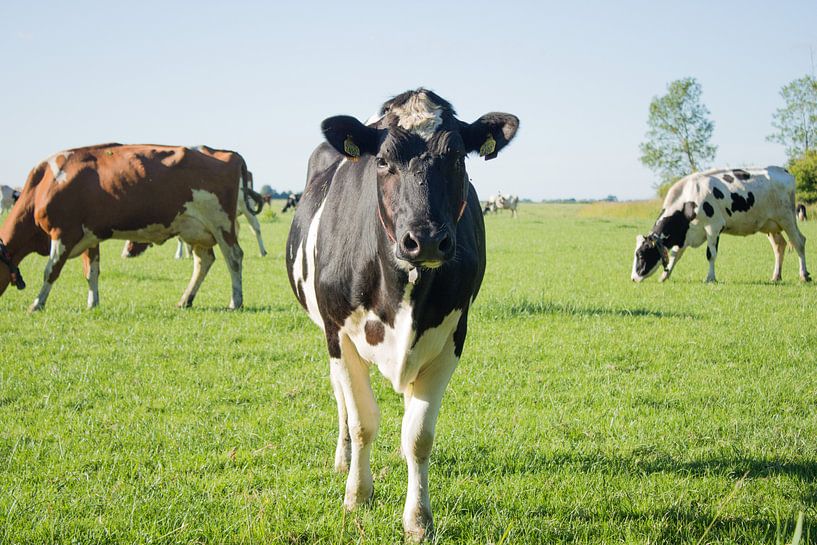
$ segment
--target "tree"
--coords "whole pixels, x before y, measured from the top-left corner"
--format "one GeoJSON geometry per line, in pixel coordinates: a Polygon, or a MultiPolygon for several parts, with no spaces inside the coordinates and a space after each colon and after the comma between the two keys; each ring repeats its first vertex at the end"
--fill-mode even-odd
{"type": "Polygon", "coordinates": [[[795,80],[786,85],[781,89],[780,94],[784,101],[784,106],[776,110],[772,117],[772,126],[778,131],[767,136],[767,140],[782,144],[785,148],[790,161],[797,159],[810,150],[817,149],[817,80],[812,76],[807,76],[795,80]]]}
{"type": "Polygon", "coordinates": [[[273,190],[270,185],[266,184],[261,187],[260,192],[261,195],[264,196],[272,195],[273,194],[273,190]]]}
{"type": "Polygon", "coordinates": [[[800,158],[790,161],[789,168],[796,181],[796,191],[798,200],[808,203],[817,202],[817,149],[810,149],[803,154],[800,158]]]}
{"type": "Polygon", "coordinates": [[[653,98],[649,107],[647,141],[640,145],[642,163],[659,175],[662,184],[703,168],[714,159],[717,147],[709,143],[714,129],[714,124],[708,117],[710,112],[701,102],[702,86],[694,79],[690,77],[670,82],[666,95],[653,98]]]}

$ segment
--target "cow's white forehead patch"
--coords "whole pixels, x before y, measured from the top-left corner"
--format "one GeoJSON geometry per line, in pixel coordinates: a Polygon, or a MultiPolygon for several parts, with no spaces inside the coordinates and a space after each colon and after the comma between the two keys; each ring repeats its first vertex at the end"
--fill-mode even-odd
{"type": "Polygon", "coordinates": [[[435,133],[442,123],[442,115],[443,111],[442,107],[433,102],[426,93],[417,93],[400,105],[395,105],[390,108],[389,112],[397,117],[397,122],[398,126],[416,134],[425,140],[429,140],[435,133]]]}
{"type": "Polygon", "coordinates": [[[66,173],[62,169],[62,167],[73,152],[68,151],[66,152],[60,152],[49,157],[47,161],[53,176],[56,183],[61,183],[65,181],[67,177],[66,173]]]}

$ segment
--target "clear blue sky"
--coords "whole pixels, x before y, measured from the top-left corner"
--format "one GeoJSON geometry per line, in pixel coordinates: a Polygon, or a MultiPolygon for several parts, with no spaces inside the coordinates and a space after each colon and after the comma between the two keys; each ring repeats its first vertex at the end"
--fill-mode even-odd
{"type": "Polygon", "coordinates": [[[781,146],[765,142],[782,85],[811,71],[810,47],[817,53],[817,3],[813,1],[739,1],[445,2],[293,1],[277,3],[203,0],[195,2],[3,2],[0,6],[0,183],[20,186],[36,162],[58,150],[107,141],[207,145],[235,149],[245,156],[259,186],[267,183],[278,189],[302,189],[308,155],[320,141],[319,123],[327,116],[344,113],[366,119],[390,95],[425,85],[451,101],[464,121],[493,110],[510,112],[522,118],[517,140],[493,162],[471,159],[468,169],[482,198],[498,190],[533,198],[618,196],[623,199],[650,196],[655,178],[638,160],[638,145],[644,137],[648,104],[673,79],[694,75],[703,86],[703,98],[715,120],[716,165],[770,165],[786,160],[781,146]]]}

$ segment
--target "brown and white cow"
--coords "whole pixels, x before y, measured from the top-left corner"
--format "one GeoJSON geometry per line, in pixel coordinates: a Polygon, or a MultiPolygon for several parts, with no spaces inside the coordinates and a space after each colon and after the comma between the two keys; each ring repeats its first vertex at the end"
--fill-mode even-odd
{"type": "Polygon", "coordinates": [[[67,259],[82,255],[89,287],[88,307],[98,305],[99,243],[110,238],[156,243],[178,236],[193,246],[195,257],[192,278],[179,303],[180,307],[189,307],[215,258],[213,247],[218,245],[227,262],[232,284],[231,309],[242,306],[242,252],[236,236],[236,210],[239,183],[248,184],[248,172],[244,159],[235,152],[202,151],[179,146],[105,144],[60,152],[43,161],[32,170],[17,202],[0,230],[0,295],[12,281],[21,289],[25,287],[17,265],[32,252],[48,256],[42,287],[30,310],[43,309],[49,293],[67,259]]]}

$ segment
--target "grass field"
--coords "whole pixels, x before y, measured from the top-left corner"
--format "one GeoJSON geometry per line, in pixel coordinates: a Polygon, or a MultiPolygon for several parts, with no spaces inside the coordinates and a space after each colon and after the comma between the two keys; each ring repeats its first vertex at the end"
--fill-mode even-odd
{"type": "MultiPolygon", "coordinates": [[[[815,543],[817,491],[817,285],[799,284],[794,252],[787,253],[782,284],[769,284],[774,257],[766,237],[724,238],[717,264],[719,284],[706,286],[704,248],[688,251],[668,284],[629,281],[635,235],[649,229],[652,219],[579,217],[580,206],[521,205],[518,221],[504,215],[487,217],[488,271],[471,319],[465,353],[444,399],[431,466],[431,494],[439,543],[537,543],[789,543],[800,511],[806,513],[801,543],[815,543]]],[[[332,472],[337,420],[322,335],[297,305],[286,279],[283,251],[290,215],[262,224],[270,255],[261,259],[246,224],[240,233],[245,254],[245,310],[228,313],[229,280],[220,255],[190,311],[174,308],[189,277],[191,263],[172,260],[172,243],[131,261],[119,258],[120,241],[102,245],[101,308],[85,311],[86,286],[78,259],[68,263],[42,314],[25,313],[39,288],[44,259],[30,257],[21,268],[30,288],[0,297],[0,543],[399,543],[407,472],[398,450],[402,402],[375,370],[372,382],[383,416],[372,457],[376,496],[369,507],[345,516],[341,505],[345,478],[332,472]]],[[[817,222],[803,225],[812,272],[817,272],[817,222]]]]}

